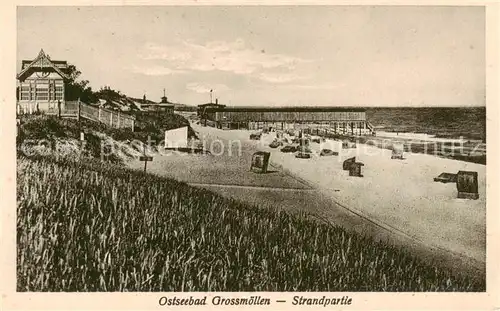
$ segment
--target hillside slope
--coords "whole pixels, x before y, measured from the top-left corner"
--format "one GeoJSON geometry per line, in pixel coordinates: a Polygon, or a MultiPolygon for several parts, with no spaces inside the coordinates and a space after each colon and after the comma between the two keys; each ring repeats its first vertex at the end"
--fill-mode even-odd
{"type": "MultiPolygon", "coordinates": [[[[155,104],[159,103],[148,99],[138,98],[128,96],[118,91],[108,88],[104,88],[95,93],[95,95],[98,101],[95,103],[89,103],[95,105],[99,105],[103,108],[114,110],[124,111],[125,112],[129,111],[133,112],[137,111],[141,111],[141,104],[145,102],[148,104],[155,104]]],[[[196,111],[196,106],[192,106],[184,104],[178,103],[174,103],[174,109],[182,111],[196,111]]]]}

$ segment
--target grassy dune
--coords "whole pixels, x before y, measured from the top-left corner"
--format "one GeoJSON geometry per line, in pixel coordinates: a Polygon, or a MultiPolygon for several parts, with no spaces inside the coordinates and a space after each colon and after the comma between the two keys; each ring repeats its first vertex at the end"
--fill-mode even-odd
{"type": "MultiPolygon", "coordinates": [[[[105,141],[117,144],[119,140],[132,139],[134,135],[139,135],[142,133],[135,133],[128,129],[119,129],[107,128],[102,124],[82,119],[80,122],[70,119],[59,119],[53,116],[34,115],[22,117],[22,122],[19,128],[19,134],[17,138],[17,149],[18,153],[26,155],[43,154],[52,154],[62,158],[73,159],[81,157],[101,158],[101,146],[105,141]],[[85,132],[85,146],[81,147],[80,138],[80,132],[85,132]]],[[[122,163],[124,159],[133,155],[125,153],[121,155],[113,153],[106,157],[108,161],[114,163],[122,163]]]]}
{"type": "MultiPolygon", "coordinates": [[[[52,154],[70,159],[80,157],[101,158],[102,144],[113,145],[121,151],[106,155],[106,160],[113,163],[120,163],[144,151],[138,145],[126,144],[132,140],[146,142],[149,136],[153,142],[151,148],[158,146],[165,136],[165,130],[186,126],[190,124],[183,116],[175,114],[167,115],[142,113],[137,115],[137,125],[134,131],[127,128],[110,128],[101,123],[90,121],[82,118],[79,122],[73,119],[60,119],[54,116],[38,115],[26,115],[21,118],[21,123],[18,128],[17,147],[18,152],[25,155],[42,154],[52,154]],[[81,147],[80,138],[81,131],[85,133],[85,146],[81,147]]],[[[192,138],[197,136],[190,126],[187,134],[192,138]]]]}
{"type": "Polygon", "coordinates": [[[471,279],[435,268],[405,252],[362,236],[348,233],[341,228],[314,221],[305,215],[298,215],[250,206],[226,199],[208,191],[192,187],[176,181],[93,161],[78,162],[62,161],[46,157],[34,158],[18,157],[17,254],[17,291],[485,291],[484,281],[471,279]]]}
{"type": "Polygon", "coordinates": [[[101,123],[99,123],[82,118],[79,122],[72,119],[59,119],[54,116],[37,115],[31,116],[23,116],[20,128],[21,135],[18,140],[19,143],[26,139],[50,139],[55,137],[62,138],[74,138],[79,139],[81,131],[86,132],[86,137],[92,137],[93,133],[100,133],[105,134],[118,141],[131,140],[137,140],[146,141],[148,136],[153,140],[159,142],[165,138],[165,130],[188,126],[188,136],[195,137],[196,135],[190,126],[188,120],[182,116],[177,114],[173,114],[165,115],[153,113],[135,113],[136,119],[135,131],[127,128],[111,128],[101,123]]]}

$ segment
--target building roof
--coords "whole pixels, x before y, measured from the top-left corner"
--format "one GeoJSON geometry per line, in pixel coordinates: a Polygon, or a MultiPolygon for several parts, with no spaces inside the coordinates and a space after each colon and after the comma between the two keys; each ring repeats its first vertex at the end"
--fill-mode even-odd
{"type": "Polygon", "coordinates": [[[174,106],[174,104],[172,103],[141,103],[141,106],[174,106]]]}
{"type": "MultiPolygon", "coordinates": [[[[68,67],[67,61],[53,60],[49,60],[57,67],[61,69],[67,69],[68,67]]],[[[34,61],[32,60],[22,60],[22,69],[24,69],[34,61]]],[[[47,57],[49,57],[48,55],[47,57]]]]}
{"type": "Polygon", "coordinates": [[[168,101],[167,97],[165,96],[163,96],[159,104],[157,105],[167,106],[172,105],[172,107],[175,103],[168,101]]]}
{"type": "Polygon", "coordinates": [[[171,102],[165,103],[156,103],[149,102],[145,103],[141,103],[140,105],[143,106],[150,106],[167,107],[174,107],[174,103],[169,103],[171,102]]]}
{"type": "Polygon", "coordinates": [[[212,107],[206,109],[211,111],[240,112],[364,112],[367,110],[361,107],[351,107],[331,106],[327,106],[323,107],[319,106],[303,106],[273,107],[265,106],[267,107],[245,106],[230,106],[232,107],[210,108],[212,107]]]}
{"type": "Polygon", "coordinates": [[[214,106],[217,107],[226,107],[226,106],[221,104],[215,103],[208,103],[204,104],[201,104],[197,106],[201,108],[214,106]]]}
{"type": "Polygon", "coordinates": [[[27,73],[31,70],[41,70],[44,68],[51,68],[61,76],[65,79],[69,79],[70,78],[67,74],[62,71],[68,68],[67,61],[52,61],[46,53],[41,49],[37,57],[33,61],[27,60],[22,60],[22,68],[21,72],[17,75],[17,79],[23,80],[27,77],[27,73]]]}

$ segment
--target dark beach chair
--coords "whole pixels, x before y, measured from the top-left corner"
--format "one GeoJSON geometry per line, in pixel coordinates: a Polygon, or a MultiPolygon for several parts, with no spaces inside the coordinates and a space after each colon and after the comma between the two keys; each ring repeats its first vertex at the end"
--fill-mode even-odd
{"type": "Polygon", "coordinates": [[[355,157],[351,157],[353,158],[346,159],[343,163],[343,170],[349,170],[352,163],[355,163],[356,159],[355,157]]]}

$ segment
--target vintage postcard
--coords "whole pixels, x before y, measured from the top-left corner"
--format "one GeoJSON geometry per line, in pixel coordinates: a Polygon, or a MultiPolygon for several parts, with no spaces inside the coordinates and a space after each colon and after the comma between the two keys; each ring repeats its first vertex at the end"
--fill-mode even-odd
{"type": "Polygon", "coordinates": [[[498,64],[499,6],[492,2],[381,3],[313,2],[308,3],[146,2],[53,2],[2,4],[1,98],[2,122],[2,310],[156,310],[193,309],[298,310],[498,309],[498,226],[498,64]]]}

